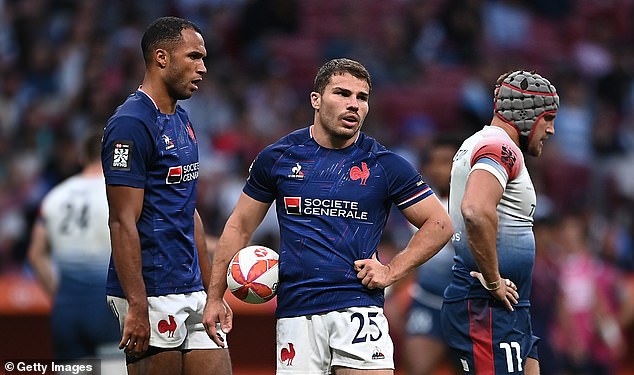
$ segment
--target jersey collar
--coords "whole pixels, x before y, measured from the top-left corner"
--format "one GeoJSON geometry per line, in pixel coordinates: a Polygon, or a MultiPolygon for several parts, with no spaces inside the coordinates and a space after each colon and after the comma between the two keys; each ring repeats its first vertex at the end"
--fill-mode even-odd
{"type": "Polygon", "coordinates": [[[142,85],[140,85],[137,90],[138,91],[142,93],[150,99],[150,100],[153,104],[156,110],[160,112],[159,108],[156,103],[151,96],[142,89],[142,85]]]}
{"type": "MultiPolygon", "coordinates": [[[[313,132],[314,125],[310,125],[309,128],[309,134],[311,139],[314,139],[313,132]]],[[[361,133],[361,131],[358,131],[357,134],[356,138],[353,143],[354,144],[356,144],[360,137],[361,133]]]]}

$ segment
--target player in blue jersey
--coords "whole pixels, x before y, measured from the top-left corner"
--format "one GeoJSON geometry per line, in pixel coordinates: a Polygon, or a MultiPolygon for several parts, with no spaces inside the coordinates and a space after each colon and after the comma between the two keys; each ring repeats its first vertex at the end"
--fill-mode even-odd
{"type": "MultiPolygon", "coordinates": [[[[144,33],[141,43],[146,69],[142,85],[119,106],[106,125],[102,147],[102,161],[110,212],[109,221],[112,249],[106,292],[110,306],[119,320],[122,333],[120,348],[126,351],[129,374],[231,374],[231,368],[228,350],[218,345],[208,337],[202,323],[202,315],[206,299],[205,288],[209,279],[210,263],[207,256],[202,222],[196,210],[196,194],[199,166],[197,141],[187,114],[176,102],[192,96],[206,71],[203,59],[207,54],[200,30],[191,22],[175,17],[163,17],[152,23],[144,33]]],[[[230,315],[231,311],[224,303],[224,313],[230,315]]],[[[219,332],[219,339],[224,340],[224,334],[219,332]]]]}
{"type": "Polygon", "coordinates": [[[450,186],[449,211],[454,227],[452,241],[456,254],[452,281],[445,291],[441,315],[443,332],[446,340],[459,357],[465,374],[539,374],[537,343],[540,339],[533,335],[529,310],[532,273],[535,259],[535,243],[532,228],[536,202],[536,194],[526,166],[522,152],[532,156],[541,156],[544,140],[554,134],[554,121],[559,105],[559,98],[554,86],[539,74],[521,70],[504,74],[498,79],[494,93],[494,115],[490,124],[464,141],[454,158],[450,186]]]}
{"type": "MultiPolygon", "coordinates": [[[[454,250],[449,241],[438,253],[418,268],[416,280],[410,289],[411,300],[405,325],[405,355],[407,374],[412,375],[431,375],[447,361],[454,362],[451,352],[444,341],[441,328],[440,315],[444,290],[451,281],[454,250]]],[[[425,178],[445,207],[448,203],[449,189],[452,161],[455,153],[460,145],[458,138],[448,134],[441,134],[435,137],[433,143],[425,153],[424,162],[422,166],[425,178]]]]}
{"type": "Polygon", "coordinates": [[[451,224],[445,209],[412,165],[360,131],[369,109],[371,81],[368,71],[358,62],[343,58],[328,61],[318,71],[310,101],[314,111],[314,124],[291,133],[265,148],[253,163],[242,194],[220,237],[214,258],[212,276],[204,318],[210,337],[216,338],[216,323],[220,321],[223,332],[231,330],[232,319],[224,314],[222,299],[226,289],[226,271],[230,258],[246,244],[274,201],[280,227],[279,270],[280,279],[276,312],[277,374],[386,374],[393,374],[393,345],[383,311],[384,288],[401,279],[440,250],[451,236],[451,224]],[[392,204],[396,205],[410,222],[419,228],[407,246],[387,264],[382,264],[377,249],[392,204]]]}
{"type": "Polygon", "coordinates": [[[100,158],[101,131],[90,133],[83,142],[82,153],[83,168],[80,173],[67,179],[48,192],[42,202],[37,220],[33,227],[28,256],[36,276],[48,295],[54,299],[51,314],[51,328],[53,339],[53,348],[56,361],[68,361],[96,357],[115,348],[119,340],[118,326],[103,298],[106,274],[111,247],[107,224],[108,216],[108,207],[100,158]]]}

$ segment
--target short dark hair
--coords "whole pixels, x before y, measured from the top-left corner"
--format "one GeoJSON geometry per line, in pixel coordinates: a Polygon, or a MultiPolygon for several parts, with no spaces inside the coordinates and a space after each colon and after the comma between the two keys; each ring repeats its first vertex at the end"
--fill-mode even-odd
{"type": "Polygon", "coordinates": [[[364,80],[368,83],[370,92],[372,87],[371,80],[371,76],[365,67],[360,62],[345,58],[337,58],[329,61],[322,65],[317,74],[314,81],[314,91],[323,94],[325,88],[333,75],[348,73],[357,78],[364,80]]]}
{"type": "Polygon", "coordinates": [[[438,147],[444,146],[451,147],[457,150],[462,144],[464,137],[459,136],[453,132],[442,132],[437,134],[433,137],[433,141],[432,143],[433,147],[440,146],[438,147]]]}
{"type": "Polygon", "coordinates": [[[87,132],[83,138],[81,144],[80,155],[84,164],[86,164],[97,161],[101,159],[101,145],[103,136],[103,132],[100,128],[96,127],[87,132]]]}
{"type": "Polygon", "coordinates": [[[181,31],[185,29],[192,29],[202,35],[202,30],[193,23],[187,20],[177,17],[169,16],[159,18],[150,24],[144,33],[141,42],[141,46],[145,62],[149,64],[152,59],[153,51],[160,47],[169,50],[178,42],[182,39],[181,31]]]}

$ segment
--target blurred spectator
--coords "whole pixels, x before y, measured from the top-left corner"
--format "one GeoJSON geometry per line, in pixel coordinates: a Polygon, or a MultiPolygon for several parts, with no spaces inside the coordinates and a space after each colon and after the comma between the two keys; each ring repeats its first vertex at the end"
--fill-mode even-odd
{"type": "Polygon", "coordinates": [[[591,97],[587,86],[583,85],[582,77],[577,74],[572,73],[562,77],[558,86],[562,97],[566,97],[566,101],[562,100],[561,106],[557,115],[556,132],[553,139],[565,162],[573,164],[588,165],[594,158],[592,140],[594,120],[590,101],[591,97]]]}
{"type": "MultiPolygon", "coordinates": [[[[559,290],[559,280],[561,251],[555,240],[557,233],[556,227],[557,219],[552,212],[546,212],[542,215],[536,215],[534,228],[536,247],[536,254],[531,293],[532,318],[534,334],[542,339],[539,344],[540,370],[542,374],[556,374],[560,367],[560,358],[555,352],[549,336],[551,331],[556,324],[554,307],[557,297],[557,293],[544,293],[544,291],[559,290]]],[[[543,202],[538,196],[539,207],[543,202]]]]}
{"type": "Polygon", "coordinates": [[[267,66],[267,62],[271,57],[267,55],[265,45],[266,40],[274,35],[295,33],[298,28],[298,12],[299,2],[296,0],[253,0],[246,1],[240,11],[237,23],[237,41],[242,51],[242,56],[253,74],[259,74],[262,68],[267,66]]]}
{"type": "Polygon", "coordinates": [[[444,2],[444,7],[440,14],[440,18],[446,35],[446,43],[443,48],[443,56],[441,62],[448,63],[465,64],[469,64],[477,60],[481,53],[480,49],[483,37],[483,19],[482,15],[484,0],[449,0],[444,2]]]}
{"type": "Polygon", "coordinates": [[[392,85],[397,85],[406,83],[411,81],[421,74],[422,70],[414,53],[412,41],[409,36],[400,16],[390,16],[383,21],[380,29],[379,40],[381,47],[379,51],[383,69],[387,75],[386,79],[392,85]]]}
{"type": "Polygon", "coordinates": [[[357,1],[342,3],[341,10],[330,14],[331,20],[328,24],[327,32],[324,36],[324,45],[322,51],[322,60],[325,61],[336,58],[347,57],[363,62],[372,75],[373,86],[378,87],[388,83],[388,74],[380,57],[379,47],[375,42],[375,34],[368,32],[369,25],[374,25],[375,18],[381,15],[369,15],[369,10],[357,1]]]}
{"type": "Polygon", "coordinates": [[[414,54],[422,66],[436,62],[440,57],[442,44],[445,39],[445,33],[437,18],[439,9],[438,3],[422,0],[414,0],[406,3],[406,7],[403,11],[403,20],[409,32],[409,36],[413,45],[412,49],[414,54]]]}
{"type": "Polygon", "coordinates": [[[618,360],[624,353],[624,338],[622,328],[619,324],[619,314],[620,302],[618,298],[620,286],[625,284],[621,282],[620,275],[614,267],[594,257],[586,242],[584,221],[579,216],[567,215],[561,221],[556,239],[561,247],[563,257],[561,261],[559,288],[555,301],[556,321],[551,337],[554,345],[562,360],[562,374],[575,374],[604,375],[616,373],[618,360]]]}
{"type": "Polygon", "coordinates": [[[613,67],[614,62],[610,49],[610,41],[614,38],[611,34],[610,20],[606,19],[591,19],[585,26],[586,31],[573,47],[573,61],[577,69],[587,78],[595,79],[608,73],[613,67]]]}
{"type": "Polygon", "coordinates": [[[494,82],[500,70],[497,65],[494,59],[488,60],[480,59],[469,66],[469,74],[462,82],[460,89],[460,109],[462,113],[462,123],[472,128],[471,130],[475,131],[480,128],[490,120],[490,115],[493,111],[493,103],[491,99],[491,94],[494,88],[489,82],[494,82]]]}
{"type": "Polygon", "coordinates": [[[530,38],[529,28],[531,19],[531,15],[525,7],[522,0],[486,0],[482,13],[483,17],[484,33],[487,42],[493,50],[500,50],[505,53],[520,53],[530,38]]]}

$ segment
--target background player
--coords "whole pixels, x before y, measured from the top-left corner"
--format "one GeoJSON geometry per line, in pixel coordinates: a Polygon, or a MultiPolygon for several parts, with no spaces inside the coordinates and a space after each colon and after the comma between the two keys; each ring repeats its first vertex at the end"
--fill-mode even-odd
{"type": "Polygon", "coordinates": [[[253,163],[243,192],[219,240],[214,259],[213,273],[204,320],[211,337],[216,335],[215,323],[219,322],[226,333],[231,327],[231,319],[223,314],[222,298],[226,289],[225,271],[231,257],[248,242],[274,200],[281,233],[280,260],[280,280],[277,303],[277,374],[323,374],[332,371],[337,374],[393,374],[393,345],[382,308],[384,299],[383,289],[397,281],[436,253],[450,238],[451,225],[446,211],[417,171],[406,161],[360,131],[369,109],[371,78],[364,65],[348,59],[335,59],[324,64],[318,72],[310,99],[314,112],[314,125],[293,132],[263,150],[253,163]],[[396,204],[411,223],[419,228],[407,246],[386,265],[380,263],[376,252],[391,204],[396,204]],[[292,362],[287,359],[292,352],[292,362]]]}
{"type": "MultiPolygon", "coordinates": [[[[451,356],[442,336],[440,317],[440,311],[442,304],[444,291],[451,281],[454,250],[449,241],[439,252],[426,262],[419,266],[415,281],[410,288],[411,300],[405,323],[405,351],[406,367],[408,375],[431,375],[451,356]]],[[[453,136],[441,134],[435,137],[427,152],[422,167],[425,180],[433,189],[442,204],[446,207],[448,202],[452,160],[461,142],[453,136]]]]}
{"type": "Polygon", "coordinates": [[[33,227],[28,256],[36,276],[43,288],[53,299],[51,323],[55,359],[63,361],[75,360],[88,357],[94,358],[115,348],[119,339],[117,322],[109,311],[103,297],[110,252],[110,241],[107,224],[108,218],[108,207],[100,158],[101,132],[93,132],[86,137],[81,150],[83,169],[80,173],[67,179],[51,190],[43,199],[38,219],[33,227]]]}
{"type": "MultiPolygon", "coordinates": [[[[126,350],[129,373],[154,374],[230,374],[231,369],[228,351],[217,346],[207,335],[202,325],[202,315],[206,298],[203,283],[209,280],[210,264],[206,253],[205,238],[202,222],[196,210],[196,192],[199,166],[197,141],[187,114],[176,102],[192,96],[207,70],[203,61],[206,51],[200,29],[188,21],[173,17],[163,17],[152,23],[145,32],[141,42],[146,68],[142,86],[119,107],[106,126],[103,143],[102,156],[110,213],[109,223],[112,242],[112,259],[108,275],[107,293],[109,302],[120,322],[122,333],[121,348],[126,350]]],[[[224,314],[231,314],[228,306],[224,305],[224,314]]]]}
{"type": "Polygon", "coordinates": [[[453,278],[446,291],[442,311],[443,333],[448,343],[458,354],[465,373],[512,374],[538,374],[537,337],[532,334],[531,319],[529,310],[532,272],[535,259],[535,242],[532,228],[536,202],[536,194],[521,152],[534,156],[541,156],[544,140],[554,134],[554,121],[559,105],[559,98],[553,85],[537,73],[520,70],[504,74],[498,78],[494,94],[495,111],[490,124],[464,141],[454,159],[451,177],[449,209],[454,227],[453,243],[456,253],[453,278]]]}

